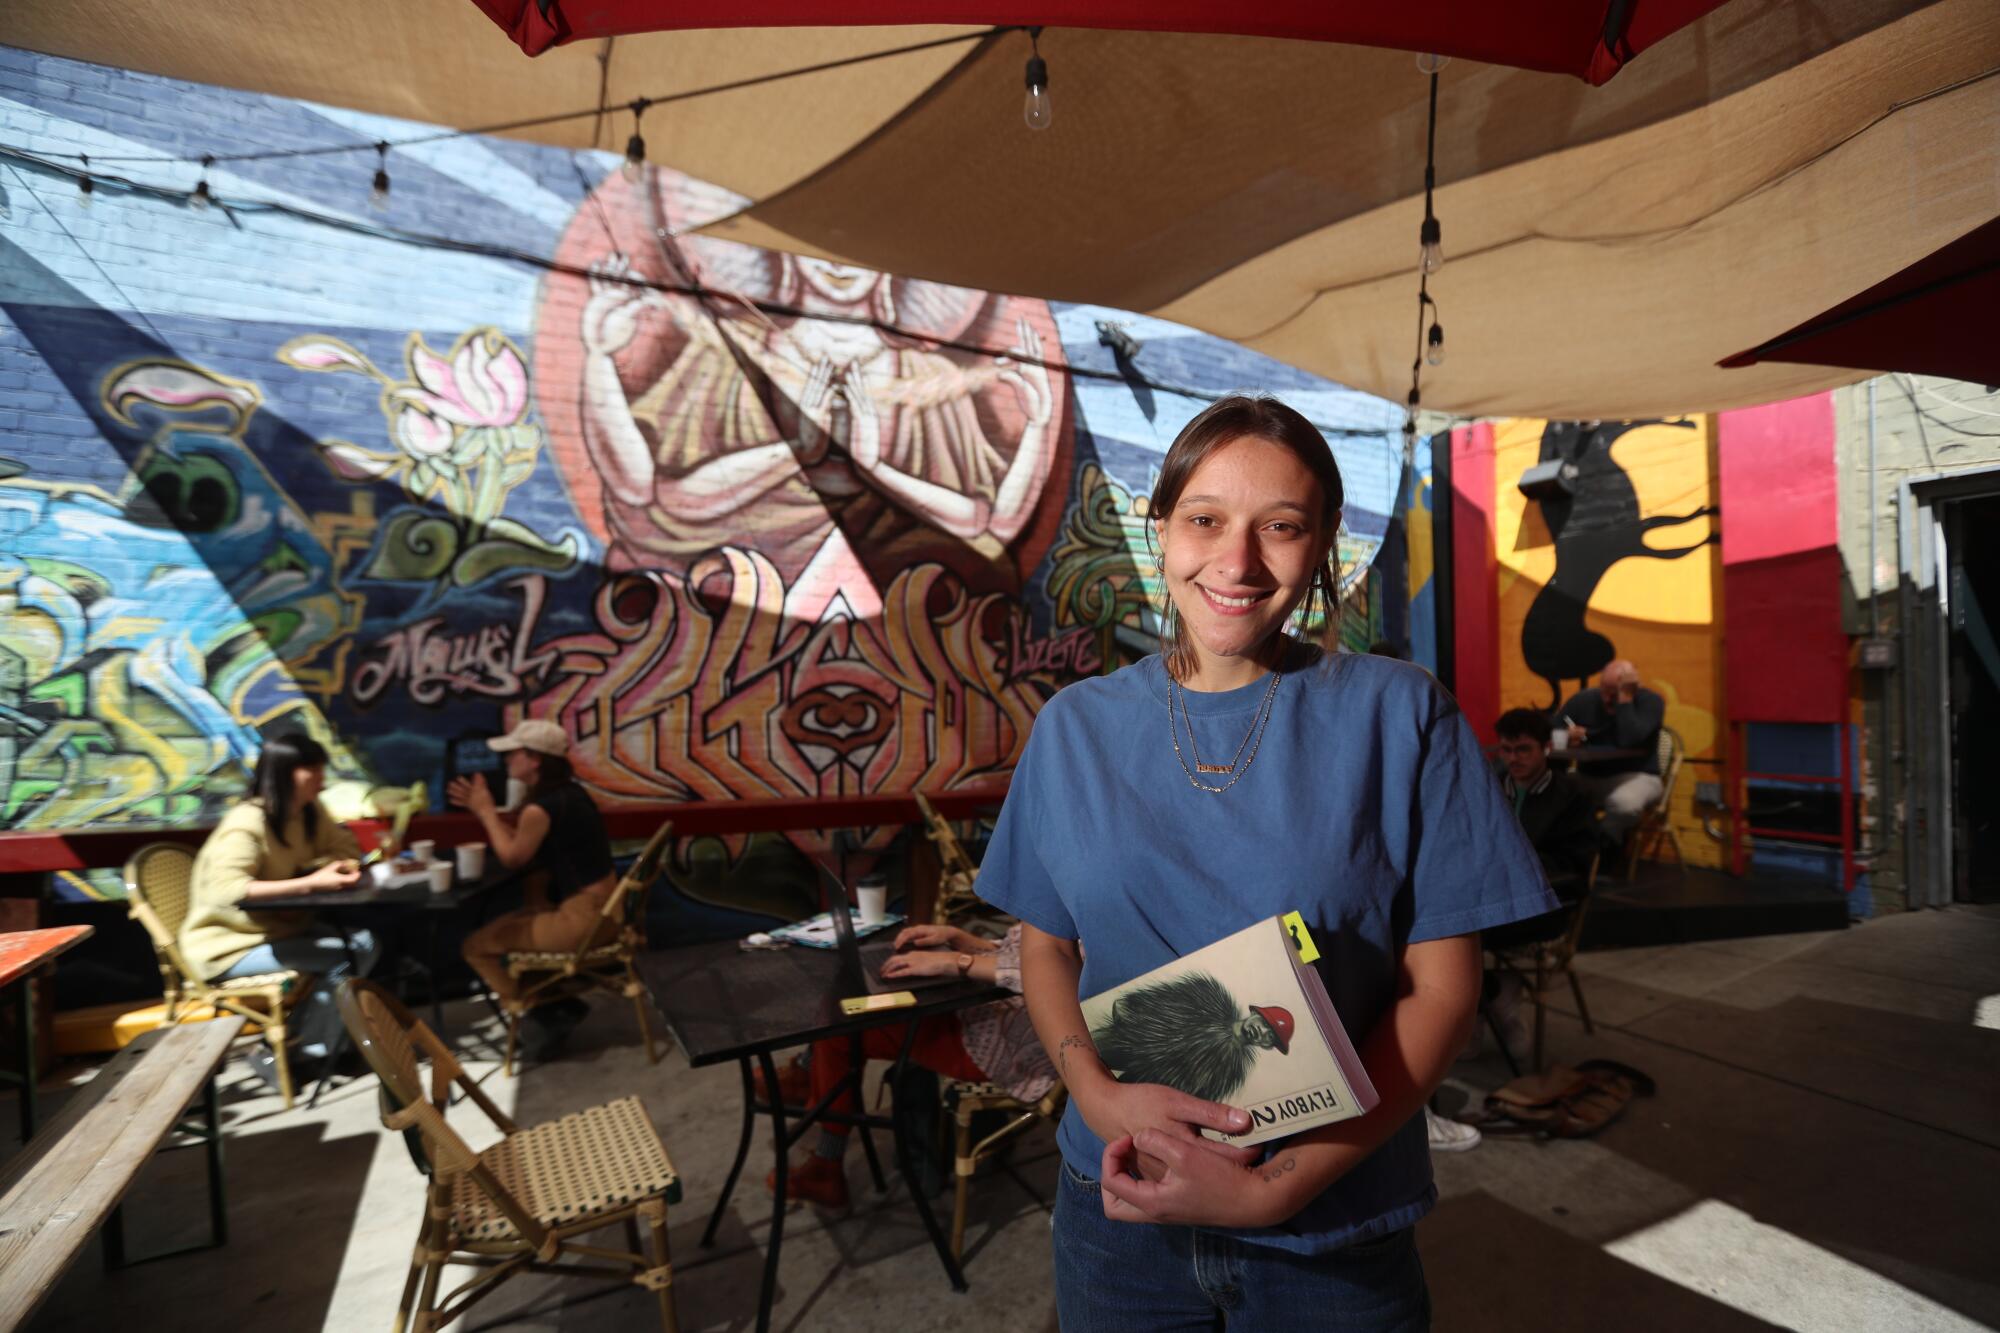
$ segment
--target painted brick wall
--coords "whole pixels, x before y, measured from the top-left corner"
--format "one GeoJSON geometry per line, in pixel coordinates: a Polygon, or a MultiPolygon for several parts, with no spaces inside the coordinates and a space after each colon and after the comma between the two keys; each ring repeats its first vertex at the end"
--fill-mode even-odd
{"type": "MultiPolygon", "coordinates": [[[[1184,329],[1124,313],[953,289],[700,241],[679,255],[711,285],[805,316],[681,294],[654,221],[695,222],[737,201],[664,168],[634,189],[608,155],[461,138],[392,152],[389,207],[368,208],[373,151],[229,164],[208,175],[222,206],[204,211],[105,181],[86,209],[72,179],[16,155],[0,162],[0,827],[205,819],[240,792],[262,735],[305,727],[334,748],[342,800],[360,809],[372,784],[441,783],[452,750],[533,714],[570,728],[581,773],[605,800],[751,797],[955,786],[1005,773],[1049,692],[1144,643],[1149,578],[1136,506],[1176,429],[1213,395],[1241,387],[1277,391],[1327,428],[1348,483],[1345,576],[1360,585],[1397,501],[1401,410],[1184,329]],[[1144,344],[1131,377],[1099,342],[1099,322],[1120,321],[1144,344]],[[891,502],[880,468],[924,484],[891,502]]],[[[33,155],[89,154],[97,170],[184,191],[196,167],[115,157],[221,154],[403,138],[422,128],[330,108],[188,85],[0,48],[0,143],[33,155]]]]}

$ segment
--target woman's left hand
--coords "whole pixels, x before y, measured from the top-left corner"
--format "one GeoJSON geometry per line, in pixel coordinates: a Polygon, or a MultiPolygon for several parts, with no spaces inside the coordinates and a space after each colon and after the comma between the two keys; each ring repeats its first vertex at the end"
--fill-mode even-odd
{"type": "Polygon", "coordinates": [[[1108,1143],[1101,1161],[1100,1179],[1104,1214],[1112,1221],[1258,1229],[1278,1224],[1297,1210],[1288,1206],[1282,1186],[1292,1168],[1292,1157],[1282,1152],[1271,1161],[1244,1167],[1200,1144],[1149,1129],[1108,1143]],[[1141,1154],[1166,1164],[1166,1175],[1153,1180],[1136,1178],[1141,1154]]]}
{"type": "Polygon", "coordinates": [[[958,974],[959,953],[925,951],[891,955],[882,965],[879,974],[885,981],[899,977],[953,976],[958,974]]]}

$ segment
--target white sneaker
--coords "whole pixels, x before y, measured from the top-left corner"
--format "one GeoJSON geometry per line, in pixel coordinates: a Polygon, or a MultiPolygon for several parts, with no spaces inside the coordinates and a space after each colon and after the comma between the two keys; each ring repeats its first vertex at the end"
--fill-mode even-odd
{"type": "Polygon", "coordinates": [[[1459,1152],[1476,1148],[1482,1141],[1482,1133],[1474,1126],[1442,1118],[1426,1107],[1424,1113],[1430,1150],[1434,1152],[1459,1152]]]}

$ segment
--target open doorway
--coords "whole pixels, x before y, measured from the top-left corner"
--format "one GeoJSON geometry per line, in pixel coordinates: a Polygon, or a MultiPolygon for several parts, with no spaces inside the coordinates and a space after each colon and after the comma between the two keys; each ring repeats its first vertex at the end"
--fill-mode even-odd
{"type": "Polygon", "coordinates": [[[1950,716],[1953,831],[1953,897],[1959,901],[2000,902],[2000,495],[1963,499],[1951,505],[1946,518],[1948,565],[1947,604],[1949,611],[1946,674],[1950,716]]]}

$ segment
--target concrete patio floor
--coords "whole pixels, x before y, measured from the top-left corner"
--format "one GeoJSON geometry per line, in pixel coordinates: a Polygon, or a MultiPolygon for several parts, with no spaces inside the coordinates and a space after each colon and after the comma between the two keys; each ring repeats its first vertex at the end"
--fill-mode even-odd
{"type": "MultiPolygon", "coordinates": [[[[1967,1330],[2000,1325],[2000,1274],[1992,1255],[2000,1147],[2000,909],[1962,908],[1880,919],[1849,930],[1586,954],[1578,962],[1598,1032],[1587,1037],[1565,1002],[1548,1020],[1552,1058],[1612,1057],[1648,1071],[1660,1087],[1592,1142],[1493,1141],[1436,1162],[1442,1202],[1419,1231],[1440,1330],[1554,1333],[1668,1329],[1967,1330]]],[[[236,1064],[224,1073],[232,1236],[227,1247],[106,1274],[92,1245],[32,1325],[47,1330],[387,1330],[417,1226],[422,1188],[402,1145],[379,1129],[372,1079],[336,1085],[317,1110],[286,1113],[236,1064]]],[[[968,1245],[969,1294],[949,1290],[898,1181],[877,1197],[858,1151],[848,1158],[857,1207],[846,1217],[795,1209],[786,1225],[777,1329],[1054,1329],[1047,1207],[1055,1162],[1052,1135],[1039,1130],[1016,1151],[1009,1172],[977,1183],[968,1245]]],[[[696,1243],[733,1149],[740,1111],[735,1068],[690,1070],[677,1052],[649,1067],[624,1006],[602,1005],[560,1062],[485,1083],[524,1125],[626,1092],[644,1097],[684,1178],[687,1200],[671,1216],[680,1317],[685,1330],[750,1329],[768,1224],[769,1140],[760,1139],[712,1250],[696,1243]]],[[[459,1328],[608,1331],[657,1327],[645,1292],[530,1276],[508,1285],[459,1328]]],[[[205,1217],[199,1152],[157,1158],[127,1198],[132,1251],[194,1237],[205,1217]]],[[[1507,1075],[1491,1051],[1460,1062],[1442,1096],[1448,1110],[1475,1101],[1507,1075]]],[[[452,1023],[476,1024],[482,1008],[451,1006],[452,1023]]]]}

